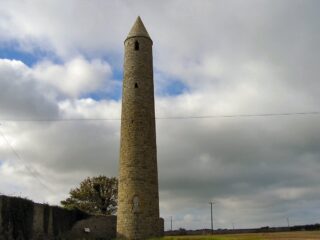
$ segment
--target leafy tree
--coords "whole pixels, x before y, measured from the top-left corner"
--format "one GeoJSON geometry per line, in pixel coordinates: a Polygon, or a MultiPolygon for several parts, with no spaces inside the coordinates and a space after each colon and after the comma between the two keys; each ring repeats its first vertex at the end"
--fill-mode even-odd
{"type": "Polygon", "coordinates": [[[117,202],[118,182],[116,178],[114,177],[109,178],[105,176],[101,176],[95,177],[89,177],[84,180],[80,183],[80,187],[70,190],[70,197],[60,203],[66,208],[71,209],[79,209],[90,214],[99,215],[99,214],[106,215],[115,214],[117,209],[117,202]]]}

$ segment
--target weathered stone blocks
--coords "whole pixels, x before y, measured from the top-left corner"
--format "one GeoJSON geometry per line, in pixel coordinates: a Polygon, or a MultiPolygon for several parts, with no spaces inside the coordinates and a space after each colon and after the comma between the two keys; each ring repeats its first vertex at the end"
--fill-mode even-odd
{"type": "Polygon", "coordinates": [[[121,127],[120,161],[117,224],[117,229],[118,237],[129,239],[144,239],[162,235],[160,230],[161,222],[159,218],[158,174],[157,169],[157,157],[154,102],[153,68],[152,57],[152,45],[153,43],[140,18],[138,18],[125,41],[124,72],[122,104],[121,127]]]}

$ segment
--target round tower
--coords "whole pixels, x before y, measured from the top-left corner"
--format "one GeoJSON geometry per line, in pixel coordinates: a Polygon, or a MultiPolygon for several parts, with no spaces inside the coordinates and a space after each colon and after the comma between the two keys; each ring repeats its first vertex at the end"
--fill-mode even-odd
{"type": "Polygon", "coordinates": [[[124,42],[125,49],[124,64],[124,73],[122,99],[120,158],[118,197],[117,228],[117,233],[119,238],[132,239],[144,239],[161,235],[159,225],[159,207],[158,184],[157,161],[156,140],[153,78],[152,41],[139,16],[124,42]]]}

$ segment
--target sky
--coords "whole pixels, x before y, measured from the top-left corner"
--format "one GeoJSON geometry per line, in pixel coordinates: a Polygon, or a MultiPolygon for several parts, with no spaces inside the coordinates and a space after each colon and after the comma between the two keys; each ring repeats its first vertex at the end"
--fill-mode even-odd
{"type": "Polygon", "coordinates": [[[320,67],[320,14],[320,0],[166,0],[160,1],[92,0],[2,0],[0,6],[0,194],[26,197],[40,203],[58,204],[67,197],[71,188],[75,188],[85,177],[101,175],[117,176],[119,155],[121,101],[123,52],[123,42],[136,18],[140,15],[153,41],[154,70],[160,205],[160,214],[165,220],[165,228],[169,230],[171,215],[174,229],[183,228],[191,229],[210,228],[210,207],[209,202],[213,202],[214,228],[246,228],[268,226],[287,226],[287,217],[291,225],[320,222],[320,135],[319,114],[262,116],[242,116],[320,111],[320,67]],[[60,121],[64,119],[111,119],[84,121],[60,121]],[[211,118],[193,118],[200,116],[219,116],[211,118]],[[171,119],[177,117],[188,117],[184,119],[171,119]]]}

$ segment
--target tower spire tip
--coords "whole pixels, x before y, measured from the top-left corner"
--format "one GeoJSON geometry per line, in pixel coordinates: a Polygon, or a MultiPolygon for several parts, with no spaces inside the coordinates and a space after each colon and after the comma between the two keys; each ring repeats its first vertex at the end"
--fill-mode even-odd
{"type": "Polygon", "coordinates": [[[144,25],[140,16],[138,16],[128,35],[127,38],[127,39],[133,37],[146,37],[151,39],[150,36],[147,31],[144,25]]]}

